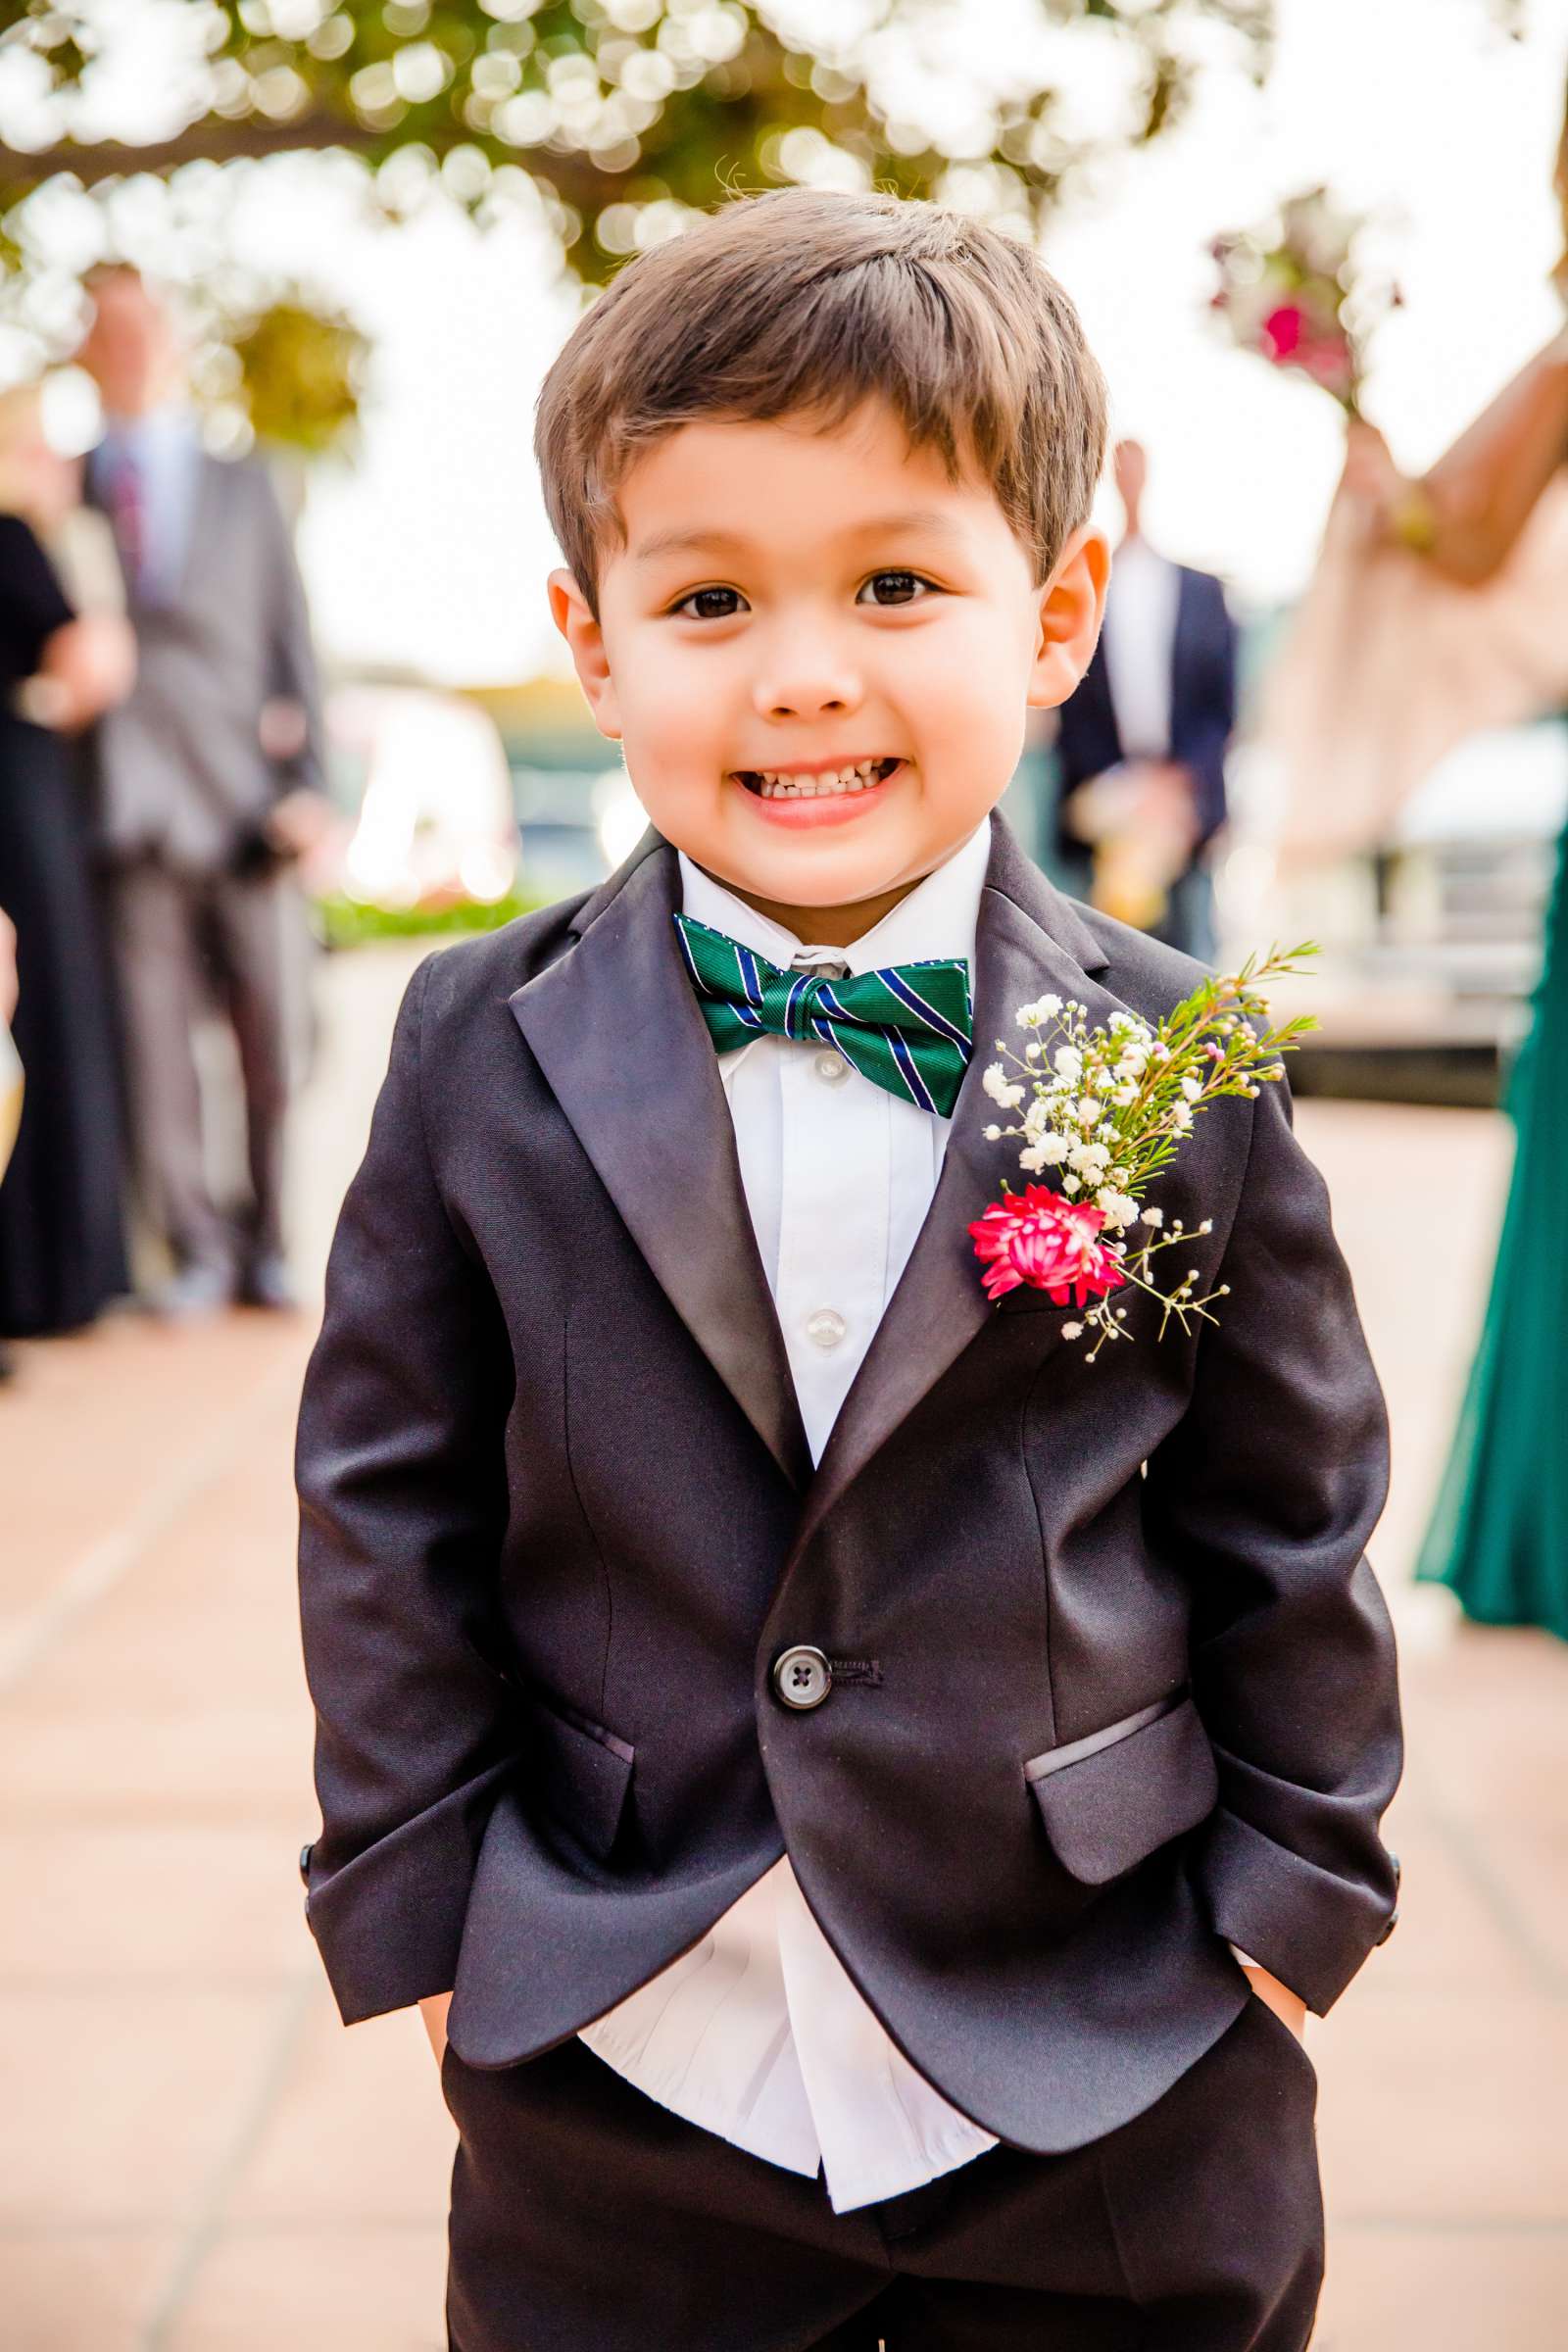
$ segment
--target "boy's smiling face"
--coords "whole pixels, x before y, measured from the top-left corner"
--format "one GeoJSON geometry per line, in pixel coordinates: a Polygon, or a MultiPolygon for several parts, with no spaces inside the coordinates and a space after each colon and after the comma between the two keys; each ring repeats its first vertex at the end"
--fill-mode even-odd
{"type": "Polygon", "coordinates": [[[676,428],[634,462],[616,490],[625,540],[602,561],[597,622],[570,572],[552,574],[551,602],[602,732],[622,741],[629,775],[654,824],[705,869],[797,932],[828,945],[855,939],[965,840],[1001,796],[1020,757],[1027,708],[1059,705],[1083,676],[1099,632],[1108,562],[1103,535],[1087,524],[1073,533],[1044,585],[988,482],[975,472],[953,482],[937,451],[911,448],[893,410],[869,403],[839,427],[793,416],[767,422],[704,419],[676,428]]]}

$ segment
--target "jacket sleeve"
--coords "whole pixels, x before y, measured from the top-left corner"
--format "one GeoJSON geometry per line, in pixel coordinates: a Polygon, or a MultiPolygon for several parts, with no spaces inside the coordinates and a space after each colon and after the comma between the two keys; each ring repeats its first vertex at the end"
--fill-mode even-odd
{"type": "Polygon", "coordinates": [[[1146,1495],[1153,1538],[1191,1585],[1194,1691],[1216,1754],[1221,1793],[1199,1851],[1198,1880],[1217,1932],[1262,1964],[1320,2013],[1330,2006],[1389,1929],[1398,1870],[1379,1839],[1379,1821],[1396,1787],[1402,1759],[1392,1624],[1362,1549],[1381,1512],[1387,1486],[1387,1421],[1345,1263],[1333,1237],[1325,1185],[1293,1137],[1287,1089],[1276,1082],[1256,1098],[1250,1151],[1221,1272],[1231,1291],[1200,1343],[1191,1408],[1150,1463],[1146,1495]]]}
{"type": "Polygon", "coordinates": [[[494,1292],[440,1199],[427,1147],[420,1098],[419,1047],[427,959],[405,996],[364,1162],[346,1197],[329,1261],[323,1328],[307,1371],[297,1440],[302,1624],[306,1668],[317,1716],[316,1777],[323,1829],[305,1858],[309,1919],[346,2023],[451,1988],[469,1885],[495,1784],[511,1759],[504,1683],[484,1656],[506,1510],[503,1431],[512,1396],[511,1355],[494,1292]]]}

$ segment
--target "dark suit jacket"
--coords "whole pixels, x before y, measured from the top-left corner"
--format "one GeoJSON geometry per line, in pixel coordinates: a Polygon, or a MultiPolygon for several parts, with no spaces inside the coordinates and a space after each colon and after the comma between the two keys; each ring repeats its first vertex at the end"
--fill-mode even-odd
{"type": "MultiPolygon", "coordinates": [[[[695,1942],[785,1848],[827,1936],[899,2045],[960,2109],[1028,2149],[1079,2145],[1145,2108],[1217,2038],[1249,1996],[1226,1936],[1325,2009],[1385,1931],[1395,1877],[1376,1831],[1400,1764],[1392,1633],[1361,1546],[1385,1494],[1385,1419],[1320,1180],[1294,1142],[1281,1090],[1213,1107],[1158,1185],[1167,1219],[1215,1219],[1192,1261],[1230,1282],[1223,1325],[1199,1340],[1142,1334],[1088,1368],[1042,1292],[987,1305],[966,1229],[1013,1166],[1012,1148],[984,1141],[983,1049],[967,1073],[932,1210],[814,1475],[745,1200],[717,1063],[670,935],[680,890],[675,853],[653,834],[602,890],[427,960],[407,995],[366,1160],[344,1204],[300,1424],[303,1614],[324,1828],[307,1861],[310,1920],[349,2021],[453,1986],[452,2044],[470,2066],[504,2067],[567,2037],[695,1942]],[[813,1712],[790,1713],[771,1692],[771,1661],[800,1642],[859,1664],[813,1712]]],[[[997,819],[977,941],[977,1037],[985,1044],[1045,989],[1153,1018],[1189,989],[1199,967],[1054,892],[997,819]]]]}
{"type": "MultiPolygon", "coordinates": [[[[1180,566],[1172,659],[1170,758],[1190,769],[1195,777],[1200,849],[1219,829],[1227,814],[1223,758],[1235,726],[1237,631],[1217,577],[1180,566]]],[[[1063,799],[1084,782],[1116,764],[1123,758],[1102,639],[1079,687],[1060,710],[1058,745],[1063,799]]],[[[1082,845],[1064,836],[1065,853],[1082,857],[1082,845]]]]}
{"type": "MultiPolygon", "coordinates": [[[[222,461],[203,452],[182,572],[168,603],[148,604],[130,594],[126,609],[137,639],[137,678],[128,698],[102,716],[93,732],[92,760],[102,849],[116,859],[157,847],[174,863],[193,872],[221,868],[281,794],[299,785],[321,786],[321,745],[318,685],[305,600],[288,527],[265,464],[258,460],[222,461]],[[295,701],[306,713],[306,744],[297,758],[278,763],[265,754],[257,734],[263,705],[272,697],[295,701]]],[[[88,468],[88,502],[100,500],[94,472],[88,468]]]]}

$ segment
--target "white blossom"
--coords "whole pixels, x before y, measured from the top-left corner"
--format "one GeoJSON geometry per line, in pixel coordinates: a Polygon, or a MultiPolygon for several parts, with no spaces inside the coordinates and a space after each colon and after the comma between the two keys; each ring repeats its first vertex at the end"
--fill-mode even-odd
{"type": "Polygon", "coordinates": [[[1009,1082],[1002,1063],[993,1063],[986,1068],[982,1081],[985,1092],[1001,1108],[1011,1109],[1018,1107],[1024,1101],[1024,1088],[1020,1083],[1009,1082]]]}
{"type": "Polygon", "coordinates": [[[1138,1203],[1131,1197],[1112,1188],[1103,1188],[1096,1194],[1097,1204],[1104,1214],[1108,1223],[1118,1232],[1124,1231],[1136,1221],[1139,1213],[1138,1203]]]}
{"type": "Polygon", "coordinates": [[[1067,1341],[1074,1341],[1082,1336],[1084,1328],[1082,1321],[1071,1321],[1063,1324],[1061,1328],[1061,1337],[1067,1341]]]}
{"type": "Polygon", "coordinates": [[[1108,1168],[1110,1157],[1109,1152],[1103,1144],[1096,1142],[1082,1142],[1074,1145],[1067,1154],[1069,1165],[1086,1177],[1097,1179],[1108,1168]]]}
{"type": "Polygon", "coordinates": [[[1171,1105],[1170,1116],[1173,1125],[1179,1133],[1184,1133],[1191,1128],[1193,1121],[1193,1112],[1190,1105],[1185,1102],[1177,1102],[1171,1105]]]}
{"type": "Polygon", "coordinates": [[[1122,1106],[1131,1105],[1136,1099],[1136,1088],[1130,1084],[1124,1084],[1113,1090],[1110,1099],[1116,1104],[1122,1106]]]}
{"type": "Polygon", "coordinates": [[[1043,1050],[1038,1041],[1032,1039],[1025,1048],[1025,1060],[1031,1064],[1037,1064],[1041,1058],[1043,1050]]]}
{"type": "Polygon", "coordinates": [[[1163,1225],[1163,1210],[1155,1204],[1143,1208],[1142,1221],[1151,1227],[1157,1228],[1163,1225]]]}
{"type": "Polygon", "coordinates": [[[1196,1078],[1188,1077],[1181,1080],[1181,1093],[1189,1103],[1195,1103],[1200,1100],[1203,1091],[1201,1083],[1196,1078]]]}
{"type": "Polygon", "coordinates": [[[1048,1129],[1054,1114],[1054,1106],[1048,1098],[1037,1094],[1026,1109],[1022,1124],[1024,1137],[1031,1146],[1037,1144],[1048,1129]]]}
{"type": "Polygon", "coordinates": [[[1080,1078],[1083,1066],[1083,1056],[1077,1048],[1064,1045],[1057,1049],[1053,1058],[1054,1068],[1059,1077],[1075,1084],[1080,1078]]]}
{"type": "Polygon", "coordinates": [[[984,1139],[990,1142],[995,1142],[1001,1139],[1003,1131],[1000,1126],[991,1123],[983,1129],[984,1139]]]}

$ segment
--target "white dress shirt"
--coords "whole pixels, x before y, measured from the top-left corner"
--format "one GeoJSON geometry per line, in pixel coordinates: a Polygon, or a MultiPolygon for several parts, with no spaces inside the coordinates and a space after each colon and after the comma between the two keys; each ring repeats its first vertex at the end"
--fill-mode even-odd
{"type": "MultiPolygon", "coordinates": [[[[995,2146],[995,2137],[954,2109],[895,2047],[826,1941],[785,1857],[749,1889],[700,1943],[581,2034],[589,2048],[642,2091],[694,2124],[776,2165],[808,2176],[822,2170],[833,2208],[841,2212],[911,2190],[995,2146]]],[[[817,1460],[930,1208],[950,1124],[876,1088],[833,1050],[765,1036],[719,1057],[745,1196],[774,1299],[812,1458],[817,1460]]],[[[835,955],[854,972],[943,956],[974,959],[979,902],[991,844],[989,821],[866,935],[835,955]]],[[[804,944],[727,891],[681,855],[684,911],[788,969],[804,944]]]]}
{"type": "Polygon", "coordinates": [[[1103,627],[1104,655],[1111,699],[1124,760],[1167,760],[1170,753],[1172,671],[1180,579],[1178,567],[1156,553],[1141,535],[1124,540],[1115,555],[1103,627]]]}

